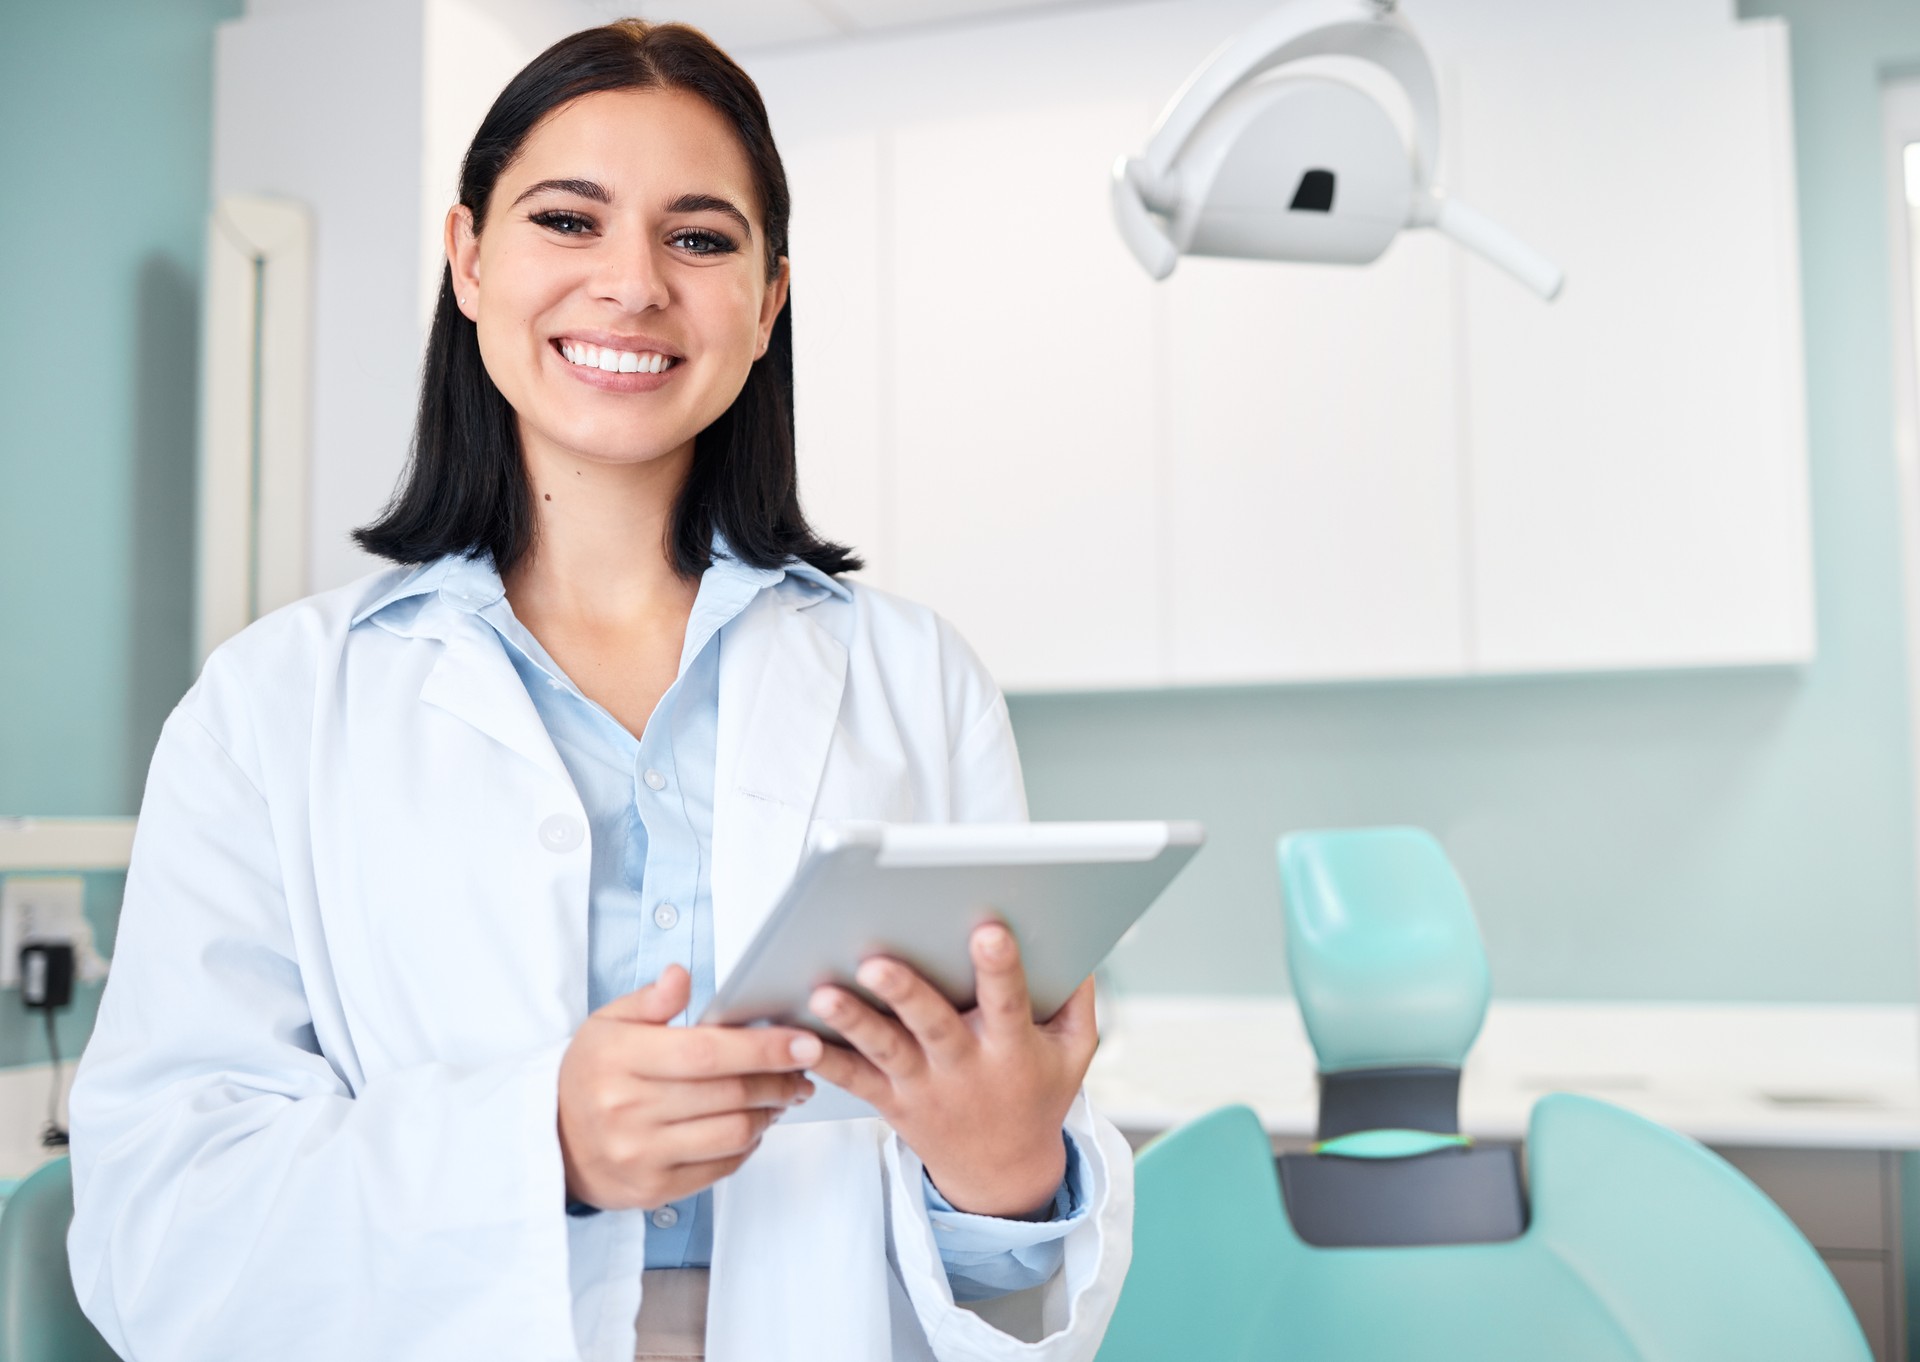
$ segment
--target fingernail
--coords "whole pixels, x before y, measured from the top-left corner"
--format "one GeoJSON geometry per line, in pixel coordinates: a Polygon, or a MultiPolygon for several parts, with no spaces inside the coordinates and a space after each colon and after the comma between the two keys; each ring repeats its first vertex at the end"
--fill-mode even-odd
{"type": "Polygon", "coordinates": [[[809,1008],[817,1015],[825,1017],[834,1014],[841,1006],[838,994],[829,989],[821,989],[814,992],[809,999],[809,1008]]]}
{"type": "Polygon", "coordinates": [[[891,987],[894,981],[894,971],[882,962],[870,961],[862,964],[856,972],[856,979],[865,986],[876,991],[881,991],[891,987]]]}
{"type": "Polygon", "coordinates": [[[1012,944],[1010,933],[1003,927],[991,927],[982,932],[982,946],[989,958],[997,960],[1006,958],[1012,944]]]}
{"type": "Polygon", "coordinates": [[[803,1034],[795,1038],[790,1045],[790,1052],[794,1060],[803,1064],[811,1064],[820,1058],[822,1051],[822,1043],[818,1038],[810,1034],[803,1034]]]}

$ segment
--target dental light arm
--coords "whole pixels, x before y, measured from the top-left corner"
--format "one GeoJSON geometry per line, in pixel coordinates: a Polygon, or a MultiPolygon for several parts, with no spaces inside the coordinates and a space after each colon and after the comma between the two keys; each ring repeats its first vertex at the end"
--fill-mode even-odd
{"type": "Polygon", "coordinates": [[[1429,196],[1417,202],[1416,215],[1408,225],[1430,226],[1498,266],[1549,301],[1556,297],[1564,283],[1564,271],[1497,223],[1457,199],[1437,199],[1429,196]]]}
{"type": "Polygon", "coordinates": [[[1116,226],[1129,249],[1155,279],[1167,278],[1181,254],[1360,264],[1376,259],[1399,229],[1432,225],[1551,299],[1562,284],[1560,270],[1492,221],[1435,190],[1439,113],[1433,69],[1417,38],[1389,4],[1372,0],[1290,0],[1217,53],[1192,76],[1163,112],[1142,155],[1117,159],[1111,175],[1116,226]],[[1404,93],[1413,114],[1411,149],[1383,107],[1352,83],[1276,70],[1319,55],[1365,60],[1391,77],[1404,93]]]}

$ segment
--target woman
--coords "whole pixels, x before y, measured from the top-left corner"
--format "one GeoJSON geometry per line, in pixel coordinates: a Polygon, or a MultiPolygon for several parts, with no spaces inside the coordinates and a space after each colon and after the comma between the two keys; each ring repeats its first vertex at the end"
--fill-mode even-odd
{"type": "Polygon", "coordinates": [[[1130,1167],[1126,1146],[1079,1094],[1095,1041],[1089,986],[1043,1027],[1031,1022],[1016,947],[997,927],[974,935],[981,1006],[963,1017],[899,961],[869,960],[859,974],[901,1020],[828,988],[812,1004],[855,1048],[827,1048],[802,1029],[689,1026],[792,874],[812,819],[1007,820],[1026,816],[1005,702],[964,643],[933,613],[839,579],[857,561],[807,528],[794,493],[785,180],[758,94],[745,74],[694,30],[629,21],[571,36],[537,58],[501,93],[465,157],[407,481],[361,544],[403,565],[278,611],[219,648],[166,726],[150,772],[109,987],[71,1097],[76,1210],[69,1251],[79,1299],[113,1345],[139,1359],[631,1358],[1089,1358],[1097,1348],[1129,1257],[1130,1167]],[[954,1303],[1043,1282],[1050,1334],[1025,1344],[954,1303]],[[807,1072],[867,1099],[886,1119],[770,1124],[814,1088],[807,1072]]]}

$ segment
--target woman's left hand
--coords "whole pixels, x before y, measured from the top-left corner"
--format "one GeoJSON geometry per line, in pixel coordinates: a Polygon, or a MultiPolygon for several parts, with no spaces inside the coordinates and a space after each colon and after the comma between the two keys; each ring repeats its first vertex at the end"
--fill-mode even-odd
{"type": "Polygon", "coordinates": [[[1092,979],[1085,981],[1049,1021],[1035,1024],[1023,966],[1012,934],[1002,925],[989,923],[976,929],[969,942],[976,973],[977,1005],[962,1015],[925,978],[898,960],[874,956],[861,964],[855,979],[894,1009],[897,1021],[875,1010],[849,990],[828,986],[815,990],[809,1007],[856,1049],[828,1045],[813,1072],[873,1105],[923,1162],[940,1193],[961,1212],[1022,1219],[1044,1212],[1064,1177],[1066,1152],[1061,1130],[1098,1044],[1092,979]]]}

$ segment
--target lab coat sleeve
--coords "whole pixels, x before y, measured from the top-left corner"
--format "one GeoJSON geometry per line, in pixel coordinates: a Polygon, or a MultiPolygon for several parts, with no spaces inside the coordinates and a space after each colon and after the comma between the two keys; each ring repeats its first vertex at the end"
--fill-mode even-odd
{"type": "Polygon", "coordinates": [[[302,971],[325,968],[323,935],[293,930],[275,836],[299,837],[270,811],[257,778],[193,712],[192,693],[165,725],[150,771],[126,887],[112,973],[70,1097],[75,1212],[68,1243],[74,1285],[85,1312],[116,1351],[144,1362],[493,1357],[574,1362],[563,1174],[554,1127],[562,1037],[482,1068],[431,1064],[384,1074],[357,1091],[317,1042],[302,971]]]}
{"type": "MultiPolygon", "coordinates": [[[[1078,1152],[1084,1213],[1062,1240],[1062,1267],[1045,1286],[1043,1336],[1032,1343],[1016,1340],[956,1302],[924,1193],[925,1168],[898,1134],[888,1133],[885,1154],[891,1252],[925,1336],[938,1362],[1004,1362],[1016,1358],[1040,1362],[1078,1362],[1095,1357],[1130,1263],[1133,1205],[1132,1150],[1113,1124],[1093,1111],[1083,1090],[1069,1113],[1065,1128],[1078,1152]]],[[[964,641],[942,621],[943,646],[948,656],[948,721],[953,743],[950,767],[952,815],[955,821],[1025,821],[1028,813],[1015,738],[1004,696],[964,641]]]]}

